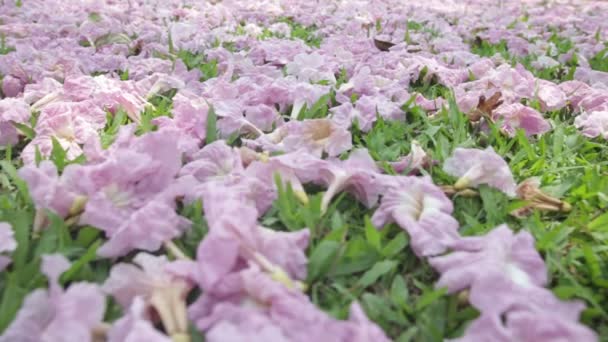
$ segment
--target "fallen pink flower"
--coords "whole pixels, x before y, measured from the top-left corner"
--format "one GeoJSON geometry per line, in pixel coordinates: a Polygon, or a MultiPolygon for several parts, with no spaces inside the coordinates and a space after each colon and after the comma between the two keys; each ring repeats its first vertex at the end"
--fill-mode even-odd
{"type": "Polygon", "coordinates": [[[447,198],[441,189],[434,185],[429,177],[422,178],[398,176],[392,177],[385,175],[386,179],[381,204],[372,217],[372,223],[378,228],[382,228],[386,223],[395,222],[409,234],[412,248],[418,257],[436,255],[444,252],[461,239],[457,232],[459,224],[451,215],[453,208],[451,201],[447,198]]]}
{"type": "Polygon", "coordinates": [[[38,289],[30,293],[25,299],[17,315],[0,338],[1,342],[21,341],[26,342],[51,341],[92,341],[92,331],[102,321],[105,310],[105,299],[97,285],[89,283],[72,283],[65,291],[59,284],[59,276],[71,267],[69,263],[63,256],[56,254],[43,256],[42,261],[42,272],[47,276],[49,283],[49,289],[38,289]]]}
{"type": "Polygon", "coordinates": [[[509,196],[515,196],[516,185],[508,165],[500,156],[495,153],[492,147],[489,147],[484,150],[475,149],[457,148],[454,150],[453,155],[444,162],[443,168],[446,173],[459,178],[454,187],[458,190],[471,186],[475,187],[481,184],[486,184],[502,191],[509,196]]]}
{"type": "Polygon", "coordinates": [[[523,129],[527,136],[541,134],[550,130],[551,126],[549,122],[543,118],[542,114],[531,108],[518,103],[514,103],[512,104],[504,104],[500,106],[493,111],[493,117],[497,120],[503,119],[502,129],[510,136],[514,136],[517,129],[523,129]]]}
{"type": "Polygon", "coordinates": [[[585,136],[590,138],[594,138],[600,136],[604,138],[604,139],[608,139],[608,111],[598,111],[590,113],[584,112],[575,118],[574,125],[581,130],[581,133],[585,136]]]}

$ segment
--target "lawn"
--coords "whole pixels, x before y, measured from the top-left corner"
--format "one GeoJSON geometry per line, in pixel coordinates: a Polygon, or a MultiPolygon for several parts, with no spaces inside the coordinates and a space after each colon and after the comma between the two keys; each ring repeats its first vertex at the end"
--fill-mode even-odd
{"type": "Polygon", "coordinates": [[[291,0],[245,1],[4,1],[0,3],[0,341],[358,341],[608,341],[608,10],[608,3],[597,1],[337,1],[311,2],[291,0]]]}

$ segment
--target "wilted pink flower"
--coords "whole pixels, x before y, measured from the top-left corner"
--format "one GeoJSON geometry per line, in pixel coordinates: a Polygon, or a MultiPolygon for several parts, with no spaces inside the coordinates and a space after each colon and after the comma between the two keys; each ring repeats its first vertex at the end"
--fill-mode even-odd
{"type": "Polygon", "coordinates": [[[92,341],[92,329],[101,322],[105,311],[105,299],[97,285],[88,283],[72,283],[67,290],[61,288],[59,282],[59,276],[70,267],[69,261],[59,254],[42,256],[42,271],[47,277],[49,281],[49,289],[38,289],[29,294],[24,301],[16,317],[0,338],[1,342],[21,341],[26,342],[53,341],[92,341]]]}
{"type": "Polygon", "coordinates": [[[179,91],[173,99],[173,108],[172,110],[173,118],[162,116],[155,119],[153,123],[157,124],[161,128],[171,128],[179,131],[178,142],[178,146],[182,152],[190,155],[197,151],[206,136],[206,124],[209,107],[207,103],[201,98],[195,95],[185,91],[179,91]]]}
{"type": "Polygon", "coordinates": [[[590,138],[594,138],[600,136],[604,138],[604,139],[608,139],[608,111],[597,111],[589,113],[584,112],[575,118],[574,125],[581,130],[581,133],[585,136],[590,138]]]}
{"type": "Polygon", "coordinates": [[[478,250],[457,250],[447,255],[430,258],[429,262],[441,275],[437,284],[438,287],[447,287],[450,293],[474,287],[479,283],[490,277],[499,279],[508,284],[512,283],[524,288],[543,286],[547,283],[547,269],[542,259],[534,247],[534,238],[525,231],[515,234],[505,225],[501,225],[482,237],[470,239],[478,239],[478,250]]]}
{"type": "Polygon", "coordinates": [[[210,180],[229,179],[243,172],[244,168],[240,157],[240,153],[226,144],[224,140],[218,140],[204,147],[192,156],[193,160],[187,164],[183,166],[179,172],[179,176],[191,175],[202,182],[210,180]]]}
{"type": "MultiPolygon", "coordinates": [[[[14,233],[11,225],[5,222],[0,222],[0,253],[12,252],[17,248],[17,244],[14,238],[14,233]]],[[[6,256],[0,255],[0,272],[11,262],[10,258],[6,256]]]]}
{"type": "Polygon", "coordinates": [[[77,165],[67,165],[61,178],[54,163],[47,160],[43,160],[38,167],[33,164],[22,167],[18,172],[19,176],[27,183],[30,194],[37,209],[50,209],[60,216],[65,217],[70,213],[81,197],[71,182],[83,166],[77,165]]]}
{"type": "Polygon", "coordinates": [[[395,222],[409,234],[412,248],[418,256],[436,255],[444,252],[456,242],[460,240],[457,230],[459,224],[451,215],[454,206],[441,189],[434,185],[429,177],[422,178],[398,176],[394,177],[386,176],[385,191],[382,196],[381,204],[372,217],[372,223],[378,228],[382,228],[386,223],[395,222]]]}
{"type": "Polygon", "coordinates": [[[518,103],[511,104],[505,104],[500,106],[493,111],[493,115],[495,119],[502,119],[503,121],[502,129],[507,132],[510,136],[514,136],[517,129],[520,128],[524,130],[527,136],[545,133],[551,129],[551,126],[548,121],[543,118],[542,114],[531,108],[518,103]]]}
{"type": "Polygon", "coordinates": [[[326,80],[333,84],[337,81],[332,71],[326,69],[325,64],[325,58],[321,55],[315,52],[316,53],[308,54],[303,53],[295,56],[293,61],[286,65],[287,74],[296,76],[300,81],[311,82],[318,82],[324,80],[326,80]]]}
{"type": "Polygon", "coordinates": [[[258,179],[265,183],[271,188],[275,188],[275,177],[277,174],[285,187],[289,184],[293,190],[295,195],[303,203],[308,203],[308,198],[302,184],[296,174],[297,172],[282,162],[280,156],[279,157],[275,157],[265,161],[254,161],[246,169],[245,174],[258,179]]]}
{"type": "Polygon", "coordinates": [[[149,320],[146,314],[146,306],[143,299],[139,297],[136,297],[130,306],[127,314],[115,322],[107,334],[107,342],[123,342],[127,341],[132,342],[171,342],[172,340],[167,336],[158,331],[149,320]]]}
{"type": "Polygon", "coordinates": [[[74,101],[79,101],[92,100],[98,106],[103,109],[108,109],[115,112],[119,107],[123,109],[134,122],[139,123],[140,119],[140,114],[148,103],[135,89],[132,81],[119,81],[102,75],[93,77],[89,76],[81,76],[73,78],[67,78],[64,82],[64,96],[68,99],[74,101]]]}
{"type": "MultiPolygon", "coordinates": [[[[572,310],[573,315],[552,311],[552,307],[544,308],[511,310],[500,315],[493,312],[489,313],[484,313],[470,324],[463,337],[452,340],[460,342],[495,341],[503,342],[520,341],[526,342],[547,341],[558,339],[564,339],[568,341],[586,341],[590,342],[597,341],[597,336],[586,326],[578,322],[578,317],[581,307],[577,310],[572,310]]],[[[533,293],[524,298],[517,298],[522,304],[534,298],[533,293]]],[[[494,297],[501,292],[493,292],[494,297]]]]}
{"type": "Polygon", "coordinates": [[[35,108],[40,108],[45,105],[57,99],[62,91],[63,85],[55,79],[51,78],[45,78],[37,83],[31,84],[26,85],[23,96],[23,100],[27,103],[31,105],[35,108]]]}
{"type": "MultiPolygon", "coordinates": [[[[223,286],[217,282],[220,282],[229,275],[240,271],[250,262],[265,268],[275,276],[282,277],[286,275],[295,279],[304,279],[306,275],[306,258],[304,251],[308,244],[308,230],[303,230],[296,232],[277,232],[257,225],[257,213],[256,209],[233,200],[223,202],[224,213],[214,213],[209,221],[210,231],[198,248],[197,254],[198,264],[201,270],[199,282],[203,289],[211,291],[217,286],[223,286]]],[[[205,213],[208,211],[206,206],[205,213]]]]}
{"type": "Polygon", "coordinates": [[[395,162],[388,162],[397,173],[402,173],[407,170],[408,170],[410,174],[417,173],[429,165],[431,161],[427,153],[423,150],[421,146],[417,141],[413,140],[411,144],[411,148],[410,153],[402,158],[395,162]]]}
{"type": "MultiPolygon", "coordinates": [[[[133,264],[121,263],[114,265],[108,278],[103,285],[104,292],[111,294],[124,309],[138,305],[142,305],[147,308],[153,308],[160,318],[166,331],[170,336],[187,333],[186,306],[185,298],[191,286],[184,280],[172,274],[169,269],[169,262],[165,256],[156,256],[140,252],[133,260],[133,264]],[[138,303],[139,299],[143,303],[138,303]]],[[[144,311],[135,307],[136,310],[144,311]]]]}
{"type": "Polygon", "coordinates": [[[67,158],[71,160],[76,158],[82,154],[81,145],[98,135],[97,131],[101,129],[105,126],[106,118],[106,113],[89,102],[71,103],[73,102],[56,102],[46,106],[42,111],[35,129],[37,134],[35,138],[27,145],[21,155],[24,163],[29,164],[35,162],[36,149],[38,149],[43,157],[47,157],[51,154],[52,148],[52,139],[54,138],[66,152],[67,158]]]}
{"type": "Polygon", "coordinates": [[[311,181],[328,187],[323,196],[321,206],[322,211],[326,211],[332,198],[341,191],[347,191],[352,194],[367,207],[373,206],[377,201],[381,190],[377,183],[377,179],[380,175],[380,170],[366,149],[357,149],[352,151],[346,160],[333,159],[328,161],[318,160],[319,161],[310,160],[310,163],[298,166],[294,164],[294,168],[299,168],[298,175],[303,182],[311,181]],[[302,173],[310,173],[304,179],[302,173]]]}
{"type": "Polygon", "coordinates": [[[179,235],[188,225],[188,221],[175,213],[175,199],[164,193],[174,181],[181,164],[181,159],[177,148],[175,136],[164,132],[153,132],[132,140],[129,147],[118,148],[112,151],[105,161],[83,168],[81,177],[78,181],[78,186],[89,197],[80,221],[104,230],[109,239],[98,251],[99,255],[108,256],[120,256],[135,248],[151,251],[158,249],[162,243],[179,235]]]}
{"type": "Polygon", "coordinates": [[[446,160],[443,167],[444,171],[451,175],[459,178],[455,185],[456,188],[461,189],[470,186],[477,186],[481,184],[486,184],[502,191],[510,196],[515,196],[516,185],[508,165],[500,156],[495,153],[492,147],[489,147],[484,150],[475,149],[457,148],[454,150],[453,155],[446,160]]]}
{"type": "Polygon", "coordinates": [[[544,80],[538,80],[537,96],[541,103],[543,110],[550,111],[558,110],[566,106],[566,102],[567,98],[565,93],[555,84],[551,82],[544,80]]]}
{"type": "Polygon", "coordinates": [[[331,157],[337,156],[346,151],[352,148],[351,135],[349,131],[336,125],[328,119],[317,119],[315,120],[308,120],[301,122],[291,122],[286,125],[288,132],[283,140],[283,144],[287,152],[298,150],[302,148],[314,155],[321,156],[322,152],[326,153],[331,157]]]}
{"type": "Polygon", "coordinates": [[[197,326],[207,332],[207,337],[211,337],[210,341],[223,341],[227,338],[234,338],[255,336],[269,338],[273,341],[305,341],[310,338],[319,339],[329,339],[333,341],[389,341],[380,329],[367,319],[358,306],[354,303],[351,313],[351,320],[347,321],[335,320],[314,306],[305,295],[297,289],[287,287],[276,281],[256,267],[251,267],[240,272],[234,280],[233,289],[229,297],[217,297],[207,293],[190,307],[191,316],[197,326]]]}
{"type": "Polygon", "coordinates": [[[30,117],[30,106],[21,99],[13,98],[6,98],[1,100],[0,101],[0,146],[7,145],[12,145],[18,142],[18,132],[12,123],[18,123],[22,124],[27,122],[30,117]]]}
{"type": "Polygon", "coordinates": [[[309,110],[315,103],[316,103],[320,100],[322,96],[328,94],[330,89],[329,86],[320,85],[304,83],[297,83],[291,90],[293,98],[293,103],[292,110],[290,116],[292,120],[297,119],[300,112],[304,107],[306,105],[309,110]]]}

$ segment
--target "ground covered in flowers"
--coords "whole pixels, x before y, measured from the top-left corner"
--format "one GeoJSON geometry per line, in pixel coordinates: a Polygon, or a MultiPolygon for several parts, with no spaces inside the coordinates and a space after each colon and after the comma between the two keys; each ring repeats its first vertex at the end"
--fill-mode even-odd
{"type": "Polygon", "coordinates": [[[119,1],[1,0],[0,9],[0,341],[402,341],[592,341],[608,339],[608,28],[608,4],[601,1],[402,1],[309,1],[287,0],[234,1],[142,0],[119,1]]]}

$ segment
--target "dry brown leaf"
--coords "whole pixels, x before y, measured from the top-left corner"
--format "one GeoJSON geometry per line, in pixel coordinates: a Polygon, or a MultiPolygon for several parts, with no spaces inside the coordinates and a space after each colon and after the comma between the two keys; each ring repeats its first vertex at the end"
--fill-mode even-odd
{"type": "Polygon", "coordinates": [[[490,121],[492,121],[492,112],[504,102],[501,100],[502,92],[495,92],[490,98],[486,100],[485,96],[481,95],[476,109],[471,112],[468,116],[471,122],[478,122],[481,118],[485,118],[490,121]]]}
{"type": "Polygon", "coordinates": [[[389,51],[390,48],[394,46],[395,46],[395,44],[390,42],[379,40],[374,38],[374,44],[379,50],[384,51],[389,51]]]}

